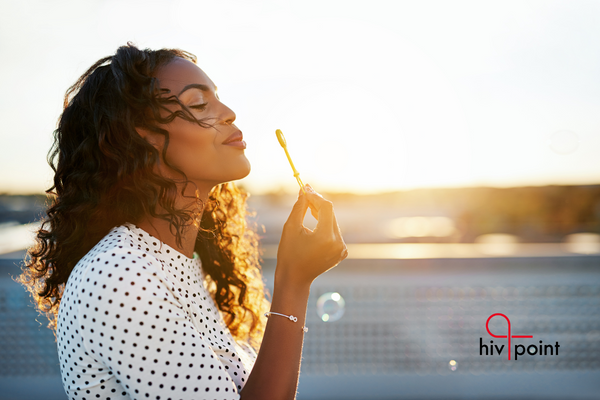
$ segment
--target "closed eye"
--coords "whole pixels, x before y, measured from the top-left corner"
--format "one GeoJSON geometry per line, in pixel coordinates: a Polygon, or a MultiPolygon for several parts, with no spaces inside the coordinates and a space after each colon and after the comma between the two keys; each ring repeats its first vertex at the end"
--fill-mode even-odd
{"type": "Polygon", "coordinates": [[[201,110],[201,111],[205,109],[208,103],[202,103],[204,104],[193,105],[189,106],[189,108],[194,109],[201,110]]]}

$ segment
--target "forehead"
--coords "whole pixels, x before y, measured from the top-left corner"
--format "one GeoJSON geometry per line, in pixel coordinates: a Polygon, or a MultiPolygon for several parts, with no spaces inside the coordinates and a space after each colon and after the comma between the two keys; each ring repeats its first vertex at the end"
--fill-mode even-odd
{"type": "Polygon", "coordinates": [[[158,70],[155,77],[159,80],[160,88],[169,89],[172,94],[178,95],[185,86],[192,84],[199,84],[207,86],[214,91],[215,85],[209,77],[195,64],[188,60],[178,57],[176,57],[169,63],[158,70]]]}

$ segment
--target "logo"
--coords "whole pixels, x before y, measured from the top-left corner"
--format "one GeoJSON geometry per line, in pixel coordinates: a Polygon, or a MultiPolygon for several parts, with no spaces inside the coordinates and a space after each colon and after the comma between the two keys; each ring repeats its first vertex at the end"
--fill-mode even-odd
{"type": "MultiPolygon", "coordinates": [[[[533,338],[533,335],[512,335],[510,319],[505,315],[501,313],[497,313],[490,315],[486,322],[486,329],[489,335],[495,338],[508,338],[508,360],[511,360],[511,338],[533,338]],[[502,316],[507,322],[507,335],[496,335],[491,332],[489,328],[489,321],[496,316],[502,316]]],[[[555,345],[548,344],[544,345],[541,339],[538,345],[532,344],[525,348],[525,345],[520,344],[514,345],[515,361],[520,356],[527,354],[533,356],[537,354],[542,355],[554,355],[554,350],[556,350],[556,355],[558,355],[558,350],[560,346],[557,341],[555,345]],[[549,349],[550,354],[547,353],[549,349]]],[[[485,347],[485,355],[494,355],[494,348],[496,351],[497,355],[501,355],[504,349],[504,345],[499,346],[493,344],[493,340],[490,341],[489,348],[487,344],[483,344],[483,338],[480,337],[480,355],[483,355],[483,351],[485,347]]]]}

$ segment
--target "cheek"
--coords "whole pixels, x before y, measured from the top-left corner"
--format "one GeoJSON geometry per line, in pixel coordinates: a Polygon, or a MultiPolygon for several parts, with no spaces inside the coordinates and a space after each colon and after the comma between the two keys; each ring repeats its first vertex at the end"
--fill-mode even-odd
{"type": "Polygon", "coordinates": [[[178,122],[178,126],[170,128],[170,140],[168,152],[168,157],[171,162],[187,173],[191,173],[190,168],[194,168],[204,164],[212,162],[216,156],[215,142],[215,135],[208,129],[204,129],[192,124],[186,122],[183,124],[178,122]]]}

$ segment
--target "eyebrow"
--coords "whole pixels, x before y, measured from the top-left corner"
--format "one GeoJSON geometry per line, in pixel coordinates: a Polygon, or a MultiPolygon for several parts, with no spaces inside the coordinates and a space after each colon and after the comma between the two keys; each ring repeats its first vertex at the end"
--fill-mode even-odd
{"type": "MultiPolygon", "coordinates": [[[[179,93],[178,96],[179,96],[186,91],[190,89],[198,89],[204,91],[210,91],[210,88],[207,86],[203,84],[193,83],[194,84],[189,84],[184,87],[179,93]]],[[[217,90],[217,87],[215,85],[214,89],[216,93],[217,90]]]]}

